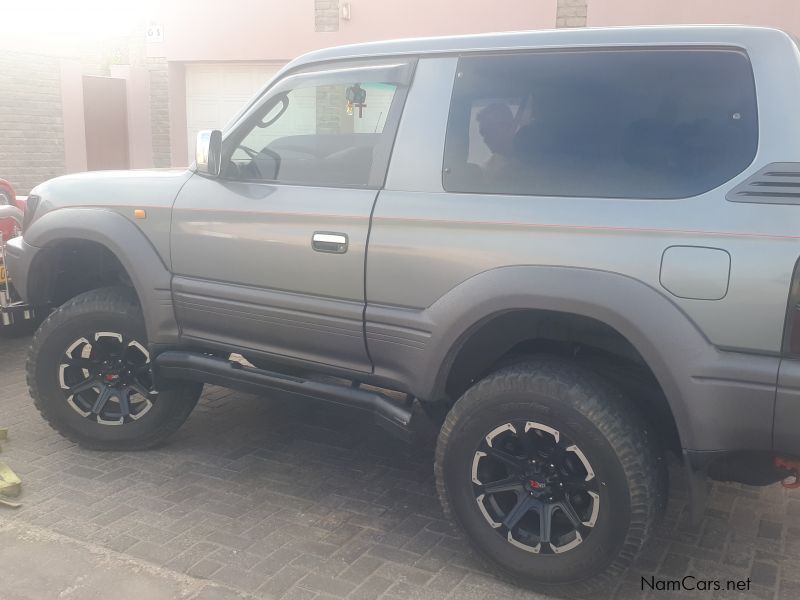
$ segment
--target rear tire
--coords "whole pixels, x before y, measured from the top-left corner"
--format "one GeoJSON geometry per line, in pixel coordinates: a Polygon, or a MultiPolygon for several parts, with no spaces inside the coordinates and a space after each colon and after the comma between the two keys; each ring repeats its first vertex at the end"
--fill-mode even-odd
{"type": "Polygon", "coordinates": [[[655,440],[641,417],[619,391],[601,377],[570,362],[553,359],[538,359],[500,369],[473,386],[457,401],[444,422],[437,445],[435,468],[437,488],[445,513],[452,518],[487,565],[498,574],[528,588],[583,594],[608,588],[639,553],[666,505],[666,470],[655,440]]]}
{"type": "Polygon", "coordinates": [[[66,438],[85,447],[95,449],[132,450],[149,448],[161,444],[181,426],[195,406],[202,390],[202,384],[180,383],[168,389],[152,390],[152,375],[143,316],[135,294],[129,288],[115,287],[93,290],[77,296],[53,312],[40,327],[34,336],[27,363],[27,379],[30,393],[37,408],[48,423],[66,438]]]}

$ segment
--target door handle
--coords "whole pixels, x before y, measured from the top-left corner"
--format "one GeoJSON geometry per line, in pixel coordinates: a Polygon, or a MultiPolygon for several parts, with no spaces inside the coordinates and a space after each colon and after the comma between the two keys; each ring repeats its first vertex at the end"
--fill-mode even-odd
{"type": "Polygon", "coordinates": [[[312,248],[316,251],[330,253],[346,253],[348,245],[348,238],[345,234],[332,232],[315,232],[312,237],[312,248]]]}

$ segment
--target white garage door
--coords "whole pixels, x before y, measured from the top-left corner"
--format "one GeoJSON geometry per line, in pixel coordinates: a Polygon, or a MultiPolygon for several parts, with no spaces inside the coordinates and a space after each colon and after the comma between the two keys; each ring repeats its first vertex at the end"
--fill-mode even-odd
{"type": "Polygon", "coordinates": [[[189,164],[194,160],[195,142],[198,131],[205,129],[221,129],[267,81],[271,79],[283,65],[283,63],[237,64],[226,63],[216,64],[186,64],[186,91],[187,141],[189,164]]]}

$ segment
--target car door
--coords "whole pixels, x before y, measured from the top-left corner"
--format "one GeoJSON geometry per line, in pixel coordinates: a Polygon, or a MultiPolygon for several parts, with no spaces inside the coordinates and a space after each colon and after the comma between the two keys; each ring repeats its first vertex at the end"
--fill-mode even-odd
{"type": "Polygon", "coordinates": [[[299,359],[356,371],[371,371],[363,334],[364,272],[370,216],[378,190],[383,184],[391,148],[413,68],[409,61],[370,62],[357,64],[336,64],[288,75],[278,82],[224,135],[221,176],[214,178],[195,173],[182,189],[174,205],[171,235],[174,305],[184,341],[236,350],[263,359],[299,359]]]}

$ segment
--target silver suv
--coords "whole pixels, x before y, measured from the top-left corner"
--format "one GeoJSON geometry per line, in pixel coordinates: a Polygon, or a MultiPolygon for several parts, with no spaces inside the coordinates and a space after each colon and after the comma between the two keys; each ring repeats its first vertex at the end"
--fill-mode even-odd
{"type": "Polygon", "coordinates": [[[203,383],[333,402],[374,412],[376,425],[412,439],[416,420],[424,418],[440,426],[434,467],[443,506],[488,564],[521,584],[591,590],[618,576],[642,548],[666,502],[666,453],[675,454],[688,475],[693,514],[702,514],[706,476],[763,485],[796,475],[800,448],[800,141],[800,49],[790,36],[777,30],[737,27],[663,27],[534,32],[383,42],[316,51],[291,62],[224,129],[199,134],[196,163],[188,171],[93,173],[58,178],[36,187],[28,202],[24,235],[9,242],[6,256],[14,287],[29,304],[56,308],[34,337],[28,368],[30,393],[43,416],[65,437],[92,448],[146,448],[162,442],[181,425],[195,406],[203,383]]]}

